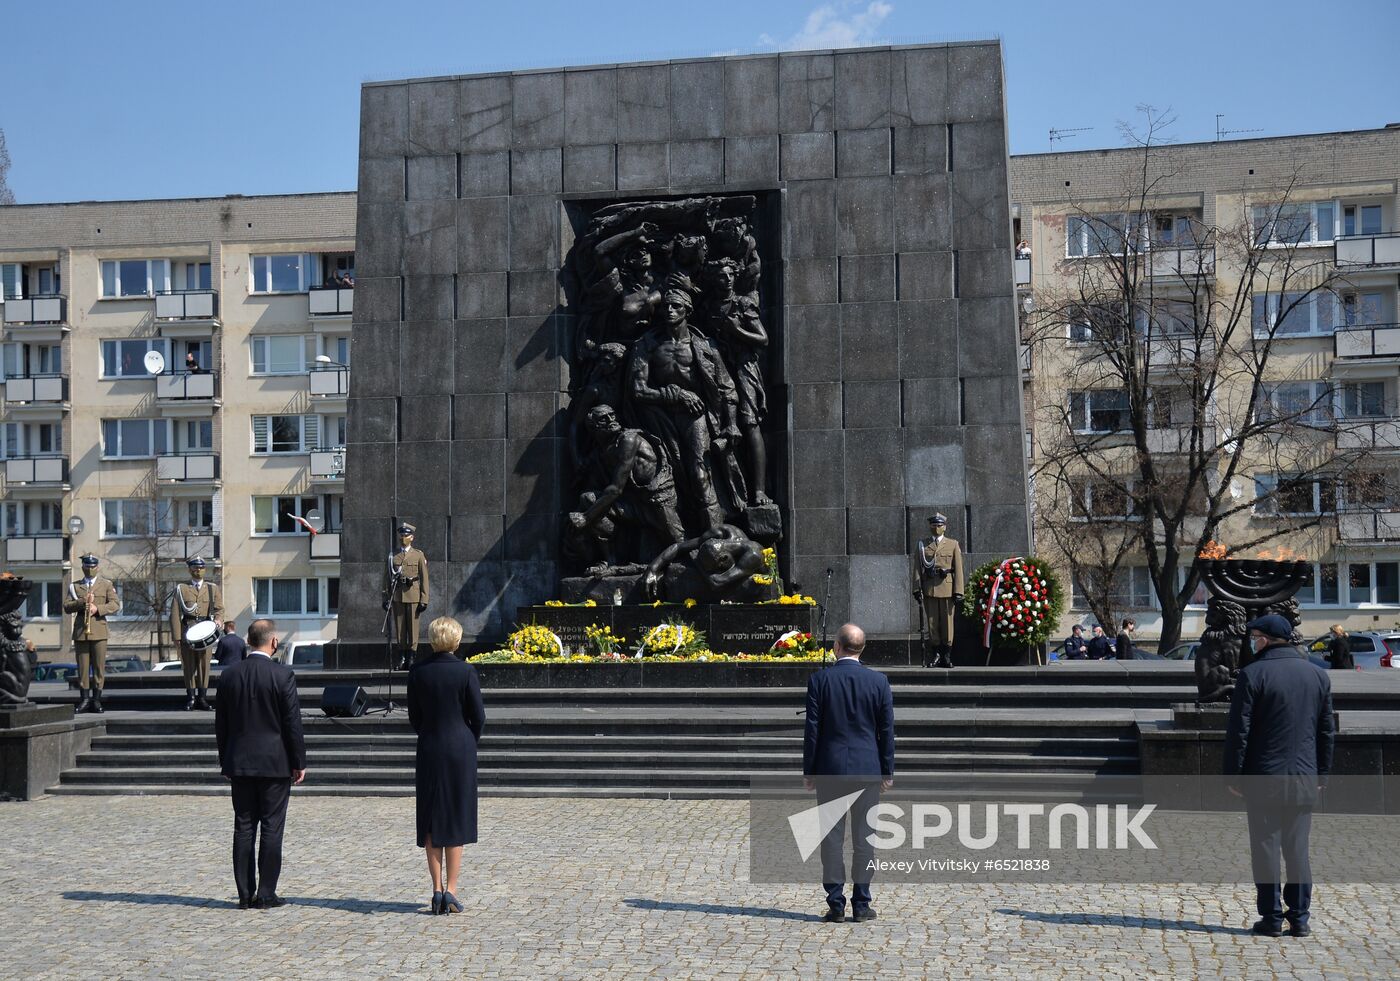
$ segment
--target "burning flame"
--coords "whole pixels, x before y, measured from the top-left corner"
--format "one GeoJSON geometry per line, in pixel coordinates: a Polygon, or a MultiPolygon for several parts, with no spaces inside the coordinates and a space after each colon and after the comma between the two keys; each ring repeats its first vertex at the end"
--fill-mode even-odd
{"type": "Polygon", "coordinates": [[[1299,553],[1281,544],[1276,550],[1264,549],[1258,552],[1256,557],[1261,560],[1288,562],[1300,560],[1303,556],[1299,553]]]}
{"type": "Polygon", "coordinates": [[[1227,547],[1222,543],[1212,540],[1205,545],[1198,553],[1197,557],[1201,559],[1222,559],[1226,558],[1228,551],[1227,547]]]}

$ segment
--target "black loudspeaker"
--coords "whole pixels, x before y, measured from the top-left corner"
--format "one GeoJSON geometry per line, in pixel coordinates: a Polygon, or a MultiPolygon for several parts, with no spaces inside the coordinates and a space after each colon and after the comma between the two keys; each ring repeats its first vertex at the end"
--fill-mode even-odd
{"type": "Polygon", "coordinates": [[[369,701],[361,686],[345,684],[347,685],[329,685],[322,690],[321,707],[324,714],[329,717],[361,717],[365,712],[369,701]]]}

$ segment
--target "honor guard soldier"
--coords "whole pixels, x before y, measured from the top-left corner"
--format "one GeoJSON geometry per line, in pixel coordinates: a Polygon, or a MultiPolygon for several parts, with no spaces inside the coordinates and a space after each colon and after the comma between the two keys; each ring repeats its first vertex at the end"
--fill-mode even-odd
{"type": "Polygon", "coordinates": [[[954,636],[954,611],[964,598],[964,571],[962,551],[958,542],[946,536],[947,519],[942,513],[936,513],[929,518],[930,537],[919,542],[914,557],[914,595],[921,604],[927,625],[928,633],[924,655],[924,666],[953,668],[951,652],[954,636]]]}
{"type": "Polygon", "coordinates": [[[429,601],[429,577],[427,560],[423,552],[413,546],[416,527],[405,522],[398,527],[400,549],[388,557],[383,584],[383,604],[386,611],[392,610],[395,646],[400,654],[399,669],[409,668],[419,642],[419,620],[429,601]]]}
{"type": "Polygon", "coordinates": [[[89,711],[99,714],[103,713],[101,697],[105,679],[105,662],[109,633],[107,617],[117,612],[120,606],[113,583],[95,574],[100,561],[95,555],[86,554],[81,557],[82,578],[70,582],[63,603],[63,611],[74,614],[71,633],[78,670],[80,699],[75,711],[79,713],[89,711]]]}
{"type": "Polygon", "coordinates": [[[224,607],[219,587],[205,580],[206,562],[201,557],[193,557],[187,561],[190,577],[190,582],[178,584],[173,592],[170,611],[170,624],[172,635],[179,644],[180,656],[187,695],[186,712],[196,708],[207,711],[212,708],[207,699],[212,644],[197,650],[186,640],[190,629],[201,622],[220,623],[224,620],[224,607]]]}

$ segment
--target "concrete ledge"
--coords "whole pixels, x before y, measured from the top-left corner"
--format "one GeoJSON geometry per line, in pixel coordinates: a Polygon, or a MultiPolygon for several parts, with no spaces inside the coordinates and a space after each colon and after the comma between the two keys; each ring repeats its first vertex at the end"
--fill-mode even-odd
{"type": "Polygon", "coordinates": [[[81,719],[73,719],[69,706],[53,706],[67,711],[67,720],[12,728],[0,729],[0,797],[8,799],[31,800],[41,796],[58,783],[62,771],[73,768],[78,754],[89,749],[94,736],[106,733],[106,723],[103,719],[86,716],[81,719]]]}

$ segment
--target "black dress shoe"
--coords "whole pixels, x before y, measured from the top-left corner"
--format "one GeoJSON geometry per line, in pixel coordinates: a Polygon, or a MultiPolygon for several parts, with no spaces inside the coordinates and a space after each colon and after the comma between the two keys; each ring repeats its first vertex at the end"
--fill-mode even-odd
{"type": "Polygon", "coordinates": [[[187,689],[187,700],[184,706],[184,711],[193,711],[195,707],[195,693],[193,689],[187,689]]]}
{"type": "Polygon", "coordinates": [[[1307,924],[1301,924],[1293,923],[1289,925],[1288,936],[1296,938],[1304,938],[1310,936],[1312,932],[1310,928],[1307,924]]]}
{"type": "Polygon", "coordinates": [[[281,907],[287,905],[287,901],[276,895],[256,898],[254,902],[258,904],[256,908],[265,909],[269,909],[281,907]]]}
{"type": "Polygon", "coordinates": [[[1282,936],[1282,929],[1280,925],[1261,919],[1254,923],[1250,931],[1256,935],[1278,938],[1282,936]]]}
{"type": "Polygon", "coordinates": [[[828,908],[827,913],[822,916],[822,921],[830,923],[841,923],[845,921],[845,912],[843,907],[833,907],[828,908]]]}
{"type": "Polygon", "coordinates": [[[207,700],[206,693],[207,689],[199,689],[196,697],[195,708],[201,711],[211,711],[212,707],[207,700]]]}
{"type": "Polygon", "coordinates": [[[238,908],[241,910],[256,908],[254,904],[257,902],[254,898],[246,897],[240,897],[238,900],[238,908]]]}
{"type": "Polygon", "coordinates": [[[460,901],[456,898],[454,894],[448,891],[444,891],[441,902],[443,914],[463,913],[464,909],[460,901]]]}
{"type": "Polygon", "coordinates": [[[869,907],[862,907],[864,908],[854,909],[852,917],[853,922],[865,922],[877,919],[876,911],[869,907]]]}

